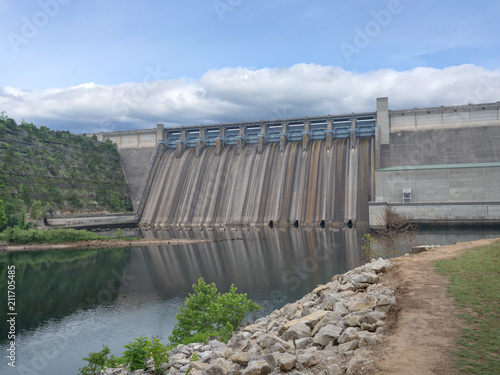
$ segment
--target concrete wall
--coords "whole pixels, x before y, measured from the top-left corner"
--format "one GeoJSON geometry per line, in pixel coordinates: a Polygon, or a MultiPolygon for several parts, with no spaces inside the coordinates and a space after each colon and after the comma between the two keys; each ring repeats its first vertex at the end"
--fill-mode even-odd
{"type": "Polygon", "coordinates": [[[131,226],[137,225],[138,219],[136,214],[117,214],[115,215],[107,215],[88,217],[59,217],[47,218],[47,224],[52,227],[63,228],[71,227],[72,228],[100,226],[120,226],[128,224],[131,226]]]}
{"type": "Polygon", "coordinates": [[[385,204],[390,205],[400,214],[411,221],[430,224],[499,223],[498,212],[500,196],[500,102],[487,104],[403,110],[387,110],[381,104],[377,109],[377,119],[389,115],[388,123],[379,121],[380,133],[388,131],[389,141],[385,143],[380,140],[376,141],[375,157],[377,161],[375,173],[375,199],[370,204],[370,227],[377,227],[377,218],[385,204]],[[412,203],[402,205],[403,188],[411,188],[412,203]]]}
{"type": "Polygon", "coordinates": [[[409,222],[427,226],[447,226],[478,225],[482,226],[495,225],[500,225],[500,202],[495,202],[448,203],[404,204],[371,203],[369,212],[370,227],[373,229],[380,229],[383,225],[381,218],[383,214],[385,207],[389,206],[409,222]]]}
{"type": "Polygon", "coordinates": [[[466,202],[487,202],[499,200],[500,196],[500,163],[490,163],[488,167],[483,167],[489,164],[471,164],[467,166],[455,165],[425,166],[420,166],[419,169],[379,170],[375,172],[376,197],[375,202],[402,203],[403,188],[411,188],[412,203],[466,202]]]}
{"type": "MultiPolygon", "coordinates": [[[[101,133],[94,133],[99,141],[104,141],[108,139],[117,144],[120,157],[120,161],[126,180],[129,185],[134,211],[139,212],[144,202],[142,200],[145,190],[150,172],[154,167],[164,147],[157,142],[163,140],[163,124],[158,124],[156,129],[149,129],[129,131],[124,131],[101,133]]],[[[94,134],[86,134],[92,137],[94,134]]]]}

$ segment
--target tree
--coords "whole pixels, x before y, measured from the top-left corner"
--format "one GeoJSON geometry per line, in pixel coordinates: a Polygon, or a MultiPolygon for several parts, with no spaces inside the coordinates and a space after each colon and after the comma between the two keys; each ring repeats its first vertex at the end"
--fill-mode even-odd
{"type": "Polygon", "coordinates": [[[7,222],[7,218],[4,209],[3,200],[0,199],[0,231],[4,230],[6,226],[7,222]]]}
{"type": "Polygon", "coordinates": [[[31,218],[39,221],[43,220],[46,216],[49,205],[48,203],[44,206],[41,202],[40,200],[35,200],[31,206],[30,215],[31,218]]]}
{"type": "Polygon", "coordinates": [[[416,240],[417,228],[407,221],[392,208],[388,206],[384,210],[378,219],[378,224],[382,229],[375,231],[371,237],[366,238],[363,247],[363,252],[371,258],[378,256],[389,257],[393,257],[398,256],[410,251],[417,244],[416,240]],[[374,251],[370,244],[373,241],[378,249],[374,251]]]}
{"type": "Polygon", "coordinates": [[[262,308],[247,298],[247,294],[242,294],[236,293],[237,288],[232,284],[229,292],[221,295],[217,290],[215,283],[206,284],[203,278],[198,278],[198,284],[192,285],[195,293],[189,295],[186,299],[184,306],[179,307],[179,312],[176,316],[177,321],[173,331],[169,338],[171,342],[176,344],[190,340],[196,341],[201,339],[205,339],[211,335],[220,336],[225,340],[229,339],[230,335],[242,324],[244,319],[249,312],[257,311],[262,308]]]}

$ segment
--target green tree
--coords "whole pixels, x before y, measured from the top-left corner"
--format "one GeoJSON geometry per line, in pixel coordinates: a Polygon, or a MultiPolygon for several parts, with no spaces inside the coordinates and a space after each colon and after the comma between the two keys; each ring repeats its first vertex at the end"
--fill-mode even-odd
{"type": "Polygon", "coordinates": [[[32,205],[30,211],[30,216],[32,219],[39,220],[39,221],[45,216],[44,207],[40,200],[35,200],[32,205]]]}
{"type": "Polygon", "coordinates": [[[4,209],[3,200],[0,199],[0,231],[4,230],[6,226],[7,222],[7,218],[4,209]]]}
{"type": "Polygon", "coordinates": [[[241,325],[246,315],[250,312],[256,311],[261,308],[252,301],[248,299],[246,294],[240,294],[236,293],[236,287],[231,284],[230,292],[222,295],[218,292],[215,283],[206,284],[203,278],[199,278],[198,284],[192,285],[195,293],[189,295],[186,299],[184,306],[179,307],[179,312],[176,316],[177,321],[171,335],[169,336],[169,340],[173,343],[177,344],[192,339],[194,334],[198,340],[201,337],[207,337],[214,334],[222,337],[225,341],[230,337],[231,333],[241,325]]]}

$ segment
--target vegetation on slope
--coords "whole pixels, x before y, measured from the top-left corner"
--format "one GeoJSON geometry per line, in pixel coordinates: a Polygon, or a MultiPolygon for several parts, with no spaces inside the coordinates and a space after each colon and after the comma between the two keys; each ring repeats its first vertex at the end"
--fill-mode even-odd
{"type": "Polygon", "coordinates": [[[438,272],[450,278],[448,289],[458,305],[460,317],[464,322],[461,336],[458,342],[459,350],[453,353],[455,357],[455,365],[460,374],[500,374],[500,288],[500,241],[490,245],[469,250],[466,254],[449,260],[441,260],[436,262],[438,272]]]}
{"type": "Polygon", "coordinates": [[[62,212],[73,213],[103,211],[120,212],[132,210],[129,190],[120,165],[116,145],[111,142],[98,142],[96,138],[73,134],[68,131],[53,131],[44,126],[38,128],[32,124],[23,122],[19,125],[2,111],[0,118],[0,198],[5,217],[0,214],[0,231],[8,226],[25,227],[25,213],[30,213],[33,219],[42,220],[47,212],[58,213],[62,212]]]}

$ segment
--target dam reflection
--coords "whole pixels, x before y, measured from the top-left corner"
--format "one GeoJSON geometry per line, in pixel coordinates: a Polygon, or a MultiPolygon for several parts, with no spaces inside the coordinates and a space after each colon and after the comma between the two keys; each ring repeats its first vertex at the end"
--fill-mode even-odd
{"type": "MultiPolygon", "coordinates": [[[[211,239],[215,242],[198,243],[183,245],[150,246],[134,249],[130,255],[130,259],[125,275],[136,275],[134,281],[121,289],[120,294],[143,302],[154,295],[163,299],[184,296],[192,291],[192,286],[201,275],[208,282],[215,282],[220,291],[227,291],[233,282],[240,291],[248,293],[251,298],[264,300],[275,299],[278,294],[282,297],[277,303],[287,303],[307,293],[317,285],[329,281],[332,276],[356,265],[359,260],[359,249],[364,231],[360,230],[331,231],[325,230],[277,230],[249,228],[245,231],[239,226],[235,232],[228,228],[224,231],[143,231],[144,238],[185,239],[211,239]],[[274,297],[269,296],[273,291],[274,297]]],[[[273,304],[274,308],[282,307],[277,305],[273,304]]]]}

